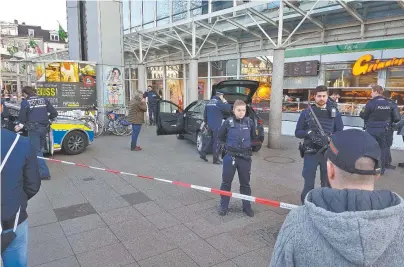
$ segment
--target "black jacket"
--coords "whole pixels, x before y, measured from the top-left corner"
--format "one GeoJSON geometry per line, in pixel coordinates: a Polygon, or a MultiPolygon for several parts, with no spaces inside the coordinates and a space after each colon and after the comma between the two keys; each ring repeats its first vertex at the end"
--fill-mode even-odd
{"type": "MultiPolygon", "coordinates": [[[[19,220],[19,224],[25,220],[28,216],[26,211],[27,205],[27,201],[35,195],[39,191],[41,183],[37,158],[35,150],[31,145],[28,138],[21,136],[18,141],[3,168],[1,175],[1,214],[2,226],[4,230],[13,228],[15,217],[19,207],[21,207],[19,220]]],[[[2,128],[1,131],[1,159],[3,160],[8,151],[15,139],[16,135],[17,134],[6,129],[2,128]]]]}

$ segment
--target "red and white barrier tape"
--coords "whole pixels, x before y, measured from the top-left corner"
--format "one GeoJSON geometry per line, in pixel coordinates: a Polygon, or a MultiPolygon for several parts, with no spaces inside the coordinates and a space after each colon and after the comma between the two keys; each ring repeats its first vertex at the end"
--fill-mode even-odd
{"type": "Polygon", "coordinates": [[[74,165],[80,167],[98,170],[112,173],[116,174],[120,174],[129,176],[133,176],[144,179],[154,180],[166,183],[177,185],[183,187],[191,188],[202,191],[208,192],[219,195],[227,196],[239,199],[246,200],[260,204],[279,208],[288,209],[292,209],[298,207],[297,205],[261,198],[240,194],[227,191],[220,190],[212,188],[190,184],[178,181],[173,181],[160,178],[130,173],[109,169],[90,166],[78,163],[71,162],[60,160],[42,157],[37,157],[51,162],[66,164],[69,165],[74,165]]]}

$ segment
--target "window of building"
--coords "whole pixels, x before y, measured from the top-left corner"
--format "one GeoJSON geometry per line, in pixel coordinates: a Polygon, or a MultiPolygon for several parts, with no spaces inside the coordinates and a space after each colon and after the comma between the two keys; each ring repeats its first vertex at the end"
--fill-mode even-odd
{"type": "Polygon", "coordinates": [[[131,4],[130,9],[131,10],[130,13],[131,27],[135,27],[141,25],[142,21],[142,9],[143,2],[138,0],[131,0],[130,3],[131,4]]]}
{"type": "Polygon", "coordinates": [[[208,62],[201,62],[199,63],[198,64],[198,77],[208,77],[208,62]]]}
{"type": "Polygon", "coordinates": [[[237,59],[231,59],[233,60],[229,60],[215,61],[211,62],[211,76],[236,76],[237,74],[237,59]]]}
{"type": "Polygon", "coordinates": [[[352,66],[351,62],[346,64],[335,64],[326,66],[326,83],[325,85],[331,88],[349,88],[353,87],[360,88],[367,88],[371,84],[377,84],[378,76],[378,72],[373,72],[365,75],[357,76],[352,76],[352,66]]]}
{"type": "Polygon", "coordinates": [[[151,22],[154,22],[155,18],[156,5],[156,1],[150,0],[144,0],[143,3],[143,24],[147,24],[151,22]]]}
{"type": "Polygon", "coordinates": [[[400,67],[402,68],[388,68],[387,71],[387,75],[386,88],[400,88],[404,89],[404,67],[400,67]]]}
{"type": "Polygon", "coordinates": [[[32,36],[33,38],[34,34],[34,29],[28,29],[28,36],[32,36]]]}
{"type": "Polygon", "coordinates": [[[157,26],[163,25],[168,23],[169,22],[170,6],[170,0],[158,0],[157,3],[157,26]]]}
{"type": "Polygon", "coordinates": [[[123,1],[123,29],[125,30],[130,28],[130,1],[123,1]]]}
{"type": "Polygon", "coordinates": [[[179,0],[177,1],[173,1],[173,21],[178,21],[186,18],[187,16],[187,11],[188,1],[184,0],[179,0]]]}
{"type": "Polygon", "coordinates": [[[53,41],[59,41],[59,35],[57,34],[50,34],[50,40],[53,41]]]}
{"type": "Polygon", "coordinates": [[[215,0],[216,1],[212,1],[212,12],[222,10],[224,9],[233,7],[233,1],[229,1],[215,0]]]}

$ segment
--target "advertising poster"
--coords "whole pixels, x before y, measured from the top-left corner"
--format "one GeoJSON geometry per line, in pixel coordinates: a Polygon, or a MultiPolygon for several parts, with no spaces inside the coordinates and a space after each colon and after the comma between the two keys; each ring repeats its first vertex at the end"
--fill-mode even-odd
{"type": "MultiPolygon", "coordinates": [[[[45,80],[41,79],[37,79],[37,95],[48,98],[55,108],[68,109],[76,109],[85,108],[96,104],[96,68],[95,64],[82,62],[53,62],[44,64],[45,74],[45,80]],[[55,70],[57,65],[59,66],[59,71],[55,70]]],[[[40,70],[43,63],[38,63],[36,66],[36,76],[42,78],[40,70]]]]}
{"type": "Polygon", "coordinates": [[[45,63],[41,62],[35,64],[35,71],[36,81],[40,82],[44,82],[45,80],[45,63]]]}
{"type": "Polygon", "coordinates": [[[123,73],[121,68],[117,67],[107,67],[106,66],[104,78],[105,76],[104,87],[105,105],[124,105],[125,97],[124,89],[123,84],[123,73]]]}

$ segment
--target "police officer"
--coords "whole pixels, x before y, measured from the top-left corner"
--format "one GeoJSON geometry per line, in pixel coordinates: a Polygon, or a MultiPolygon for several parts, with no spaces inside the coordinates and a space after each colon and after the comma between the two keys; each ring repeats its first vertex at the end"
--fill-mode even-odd
{"type": "Polygon", "coordinates": [[[338,131],[343,131],[343,124],[341,115],[337,109],[333,106],[327,106],[328,91],[326,86],[318,86],[315,90],[315,105],[311,105],[312,109],[308,108],[301,113],[296,126],[295,135],[297,138],[304,139],[303,145],[301,148],[304,160],[302,175],[304,179],[304,188],[301,194],[301,202],[304,203],[304,200],[307,194],[310,190],[314,189],[317,166],[320,165],[320,179],[322,187],[328,187],[329,185],[327,174],[326,159],[325,161],[324,153],[329,142],[329,136],[338,131]],[[321,128],[317,125],[315,117],[316,117],[320,124],[321,128]],[[324,130],[324,134],[320,133],[324,130]]]}
{"type": "MultiPolygon", "coordinates": [[[[394,122],[391,121],[388,128],[388,132],[386,136],[387,138],[387,160],[385,163],[385,168],[388,169],[394,169],[397,167],[392,165],[391,149],[390,149],[393,143],[394,133],[394,125],[393,127],[394,122]]],[[[388,100],[393,112],[399,115],[396,116],[400,117],[400,114],[399,109],[396,103],[392,98],[391,100],[391,93],[388,89],[383,92],[383,97],[387,100],[388,100]]]]}
{"type": "Polygon", "coordinates": [[[147,96],[148,105],[149,121],[149,125],[155,125],[156,123],[157,103],[157,102],[160,98],[160,97],[157,93],[152,87],[153,86],[148,86],[148,87],[147,91],[143,94],[143,98],[146,98],[147,96]]]}
{"type": "Polygon", "coordinates": [[[216,92],[216,95],[211,98],[207,104],[205,108],[204,115],[204,120],[207,124],[211,135],[209,142],[203,142],[203,146],[200,152],[200,158],[204,160],[204,161],[208,161],[206,157],[207,152],[210,146],[213,148],[213,164],[221,164],[221,161],[219,159],[219,152],[218,133],[220,128],[222,124],[223,118],[226,112],[230,114],[231,107],[223,96],[223,93],[219,92],[216,92]]]}
{"type": "MultiPolygon", "coordinates": [[[[224,143],[226,154],[223,159],[222,183],[220,189],[226,191],[231,191],[231,186],[236,169],[238,173],[240,185],[240,193],[246,195],[251,195],[250,181],[252,148],[251,147],[252,140],[256,138],[256,131],[255,126],[251,118],[245,117],[246,111],[246,103],[240,100],[236,100],[233,106],[233,111],[234,115],[228,118],[221,127],[218,135],[220,142],[224,143]]],[[[223,216],[227,214],[230,197],[221,195],[221,198],[219,211],[219,215],[223,216]]],[[[249,217],[253,217],[254,213],[251,207],[251,203],[246,200],[242,200],[243,206],[243,212],[246,213],[249,217]]]]}
{"type": "MultiPolygon", "coordinates": [[[[25,86],[22,91],[25,99],[21,103],[21,108],[19,114],[19,124],[15,126],[15,131],[18,132],[25,126],[28,131],[28,135],[31,143],[35,150],[37,156],[43,156],[43,148],[45,147],[46,139],[46,135],[49,130],[50,125],[49,120],[52,120],[58,116],[58,113],[49,101],[48,99],[36,95],[33,88],[29,86],[25,86]]],[[[38,162],[41,179],[45,179],[49,180],[51,176],[48,167],[43,159],[38,159],[38,162]]]]}
{"type": "Polygon", "coordinates": [[[392,123],[397,123],[400,119],[400,115],[397,108],[397,111],[389,101],[383,97],[383,88],[378,85],[371,85],[372,92],[371,93],[372,99],[368,101],[363,111],[361,111],[360,116],[364,121],[365,127],[367,132],[374,137],[379,144],[382,151],[381,163],[381,174],[384,174],[385,168],[388,163],[389,159],[388,141],[389,137],[389,132],[392,123]]]}
{"type": "Polygon", "coordinates": [[[10,116],[8,108],[5,104],[5,103],[2,99],[1,104],[1,109],[0,107],[1,116],[1,127],[8,128],[9,124],[8,125],[9,116],[10,116]]]}
{"type": "Polygon", "coordinates": [[[330,89],[329,92],[329,96],[326,103],[329,108],[335,107],[334,108],[338,109],[338,101],[340,97],[340,90],[336,89],[330,89]]]}

